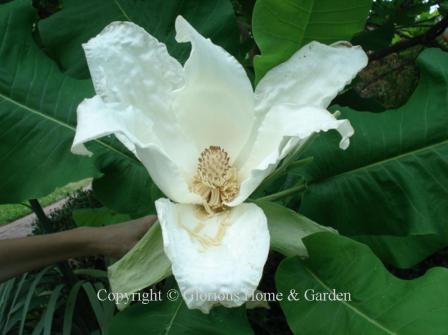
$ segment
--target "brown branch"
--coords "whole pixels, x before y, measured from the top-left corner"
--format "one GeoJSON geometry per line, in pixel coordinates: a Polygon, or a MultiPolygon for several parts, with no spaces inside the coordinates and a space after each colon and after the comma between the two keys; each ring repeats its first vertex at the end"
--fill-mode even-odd
{"type": "Polygon", "coordinates": [[[445,17],[431,28],[425,33],[410,39],[404,40],[390,46],[386,48],[373,53],[369,55],[369,61],[381,59],[393,53],[400,52],[411,47],[418,45],[425,45],[431,42],[441,34],[448,26],[448,16],[445,17]]]}

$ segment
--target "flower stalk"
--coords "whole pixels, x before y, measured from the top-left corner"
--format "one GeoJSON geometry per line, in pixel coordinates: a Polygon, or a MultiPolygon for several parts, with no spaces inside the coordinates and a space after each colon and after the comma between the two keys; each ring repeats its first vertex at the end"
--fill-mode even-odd
{"type": "Polygon", "coordinates": [[[272,201],[280,199],[295,193],[300,192],[305,190],[307,186],[306,183],[303,183],[287,189],[276,193],[270,194],[270,195],[258,198],[255,200],[264,201],[272,201]]]}

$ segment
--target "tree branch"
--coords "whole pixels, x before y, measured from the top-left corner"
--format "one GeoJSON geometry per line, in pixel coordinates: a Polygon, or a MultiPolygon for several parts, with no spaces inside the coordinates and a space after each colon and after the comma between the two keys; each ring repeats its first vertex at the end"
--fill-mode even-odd
{"type": "Polygon", "coordinates": [[[444,17],[444,18],[427,31],[427,32],[416,37],[401,41],[386,48],[373,53],[368,56],[370,61],[381,59],[393,53],[400,52],[411,47],[418,45],[423,45],[427,44],[431,42],[442,33],[448,26],[448,17],[444,17]]]}
{"type": "Polygon", "coordinates": [[[36,199],[31,199],[29,201],[31,208],[37,217],[39,221],[40,228],[42,229],[44,233],[49,234],[47,233],[52,233],[53,231],[51,227],[51,222],[49,218],[46,215],[38,200],[36,199]]]}

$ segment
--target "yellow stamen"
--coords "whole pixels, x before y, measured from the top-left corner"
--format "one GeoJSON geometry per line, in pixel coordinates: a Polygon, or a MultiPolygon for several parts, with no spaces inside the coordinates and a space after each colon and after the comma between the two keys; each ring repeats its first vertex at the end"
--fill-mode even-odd
{"type": "Polygon", "coordinates": [[[198,160],[198,164],[196,174],[193,179],[191,186],[192,191],[200,195],[204,201],[204,208],[210,215],[225,209],[224,202],[229,202],[235,198],[239,191],[239,184],[236,169],[231,166],[230,162],[230,158],[227,152],[219,146],[211,146],[202,151],[198,160]]]}

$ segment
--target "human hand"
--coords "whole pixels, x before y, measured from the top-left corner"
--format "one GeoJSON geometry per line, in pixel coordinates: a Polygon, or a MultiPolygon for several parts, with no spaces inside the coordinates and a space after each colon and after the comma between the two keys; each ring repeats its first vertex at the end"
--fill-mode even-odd
{"type": "Polygon", "coordinates": [[[155,215],[150,215],[138,219],[117,224],[108,225],[104,227],[92,228],[89,234],[92,234],[91,243],[96,253],[115,258],[120,258],[128,252],[143,236],[157,219],[155,215]]]}

